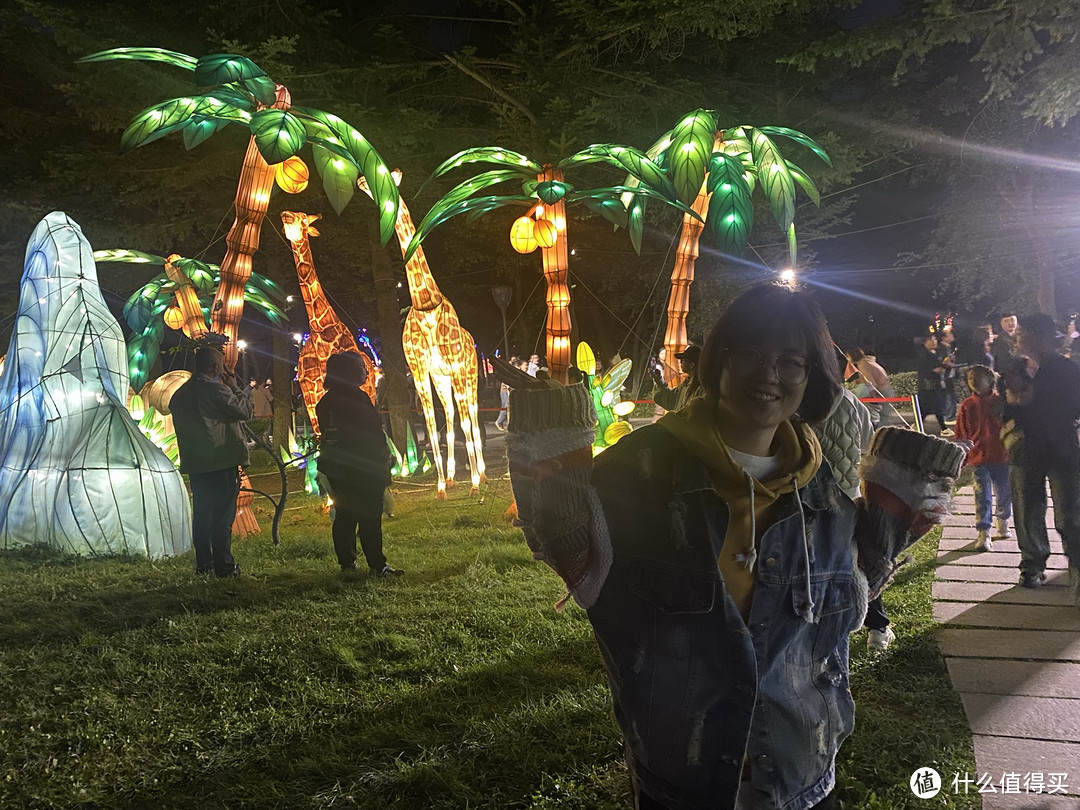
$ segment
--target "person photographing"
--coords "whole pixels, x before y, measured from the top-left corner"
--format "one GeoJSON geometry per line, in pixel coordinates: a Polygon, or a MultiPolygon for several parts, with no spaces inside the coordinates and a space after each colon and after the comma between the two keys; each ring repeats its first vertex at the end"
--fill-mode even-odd
{"type": "Polygon", "coordinates": [[[249,465],[249,455],[240,424],[254,415],[250,389],[225,367],[223,355],[213,347],[204,347],[195,352],[195,374],[174,393],[169,403],[180,457],[180,471],[187,474],[192,495],[192,538],[198,573],[213,573],[220,577],[236,577],[241,571],[231,553],[232,528],[240,486],[240,468],[249,465]]]}

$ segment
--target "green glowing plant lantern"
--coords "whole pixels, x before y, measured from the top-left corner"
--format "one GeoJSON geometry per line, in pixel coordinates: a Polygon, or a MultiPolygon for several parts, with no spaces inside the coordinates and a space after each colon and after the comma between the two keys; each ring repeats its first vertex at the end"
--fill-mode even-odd
{"type": "Polygon", "coordinates": [[[145,404],[142,397],[133,393],[128,403],[129,412],[145,436],[159,448],[174,465],[179,465],[179,452],[175,434],[168,431],[166,420],[154,407],[145,404]]]}
{"type": "Polygon", "coordinates": [[[279,447],[282,463],[286,466],[292,466],[304,471],[304,491],[315,496],[320,494],[320,487],[317,480],[318,476],[318,467],[317,460],[319,454],[314,437],[307,437],[299,441],[290,427],[287,438],[287,446],[279,447]]]}
{"type": "Polygon", "coordinates": [[[642,219],[629,220],[621,195],[634,199],[653,196],[693,217],[699,216],[677,199],[674,187],[661,168],[645,154],[630,146],[596,143],[554,164],[541,164],[517,152],[499,147],[480,147],[462,151],[443,162],[426,182],[467,164],[484,163],[498,167],[475,175],[447,192],[433,206],[417,228],[404,257],[407,262],[433,228],[461,213],[476,217],[507,204],[529,208],[527,215],[516,220],[511,229],[511,243],[516,251],[526,253],[541,247],[546,293],[545,355],[553,378],[565,384],[571,363],[570,338],[571,334],[566,205],[579,203],[619,226],[627,227],[636,250],[640,250],[642,219]],[[634,184],[578,190],[564,179],[565,172],[589,164],[599,164],[629,172],[634,184]],[[480,192],[509,181],[519,186],[521,193],[475,196],[480,192]]]}
{"type": "Polygon", "coordinates": [[[635,403],[621,400],[620,391],[632,368],[632,360],[625,359],[616,364],[610,371],[601,376],[597,375],[595,355],[588,343],[582,341],[577,346],[575,367],[584,375],[584,384],[589,388],[598,420],[595,430],[593,449],[594,455],[613,445],[632,430],[630,423],[622,418],[634,411],[635,403]]]}
{"type": "Polygon", "coordinates": [[[406,452],[404,456],[398,452],[392,440],[387,436],[387,443],[394,459],[394,463],[391,469],[391,476],[402,478],[425,473],[432,468],[432,461],[427,453],[419,454],[415,435],[411,425],[407,425],[406,452]]]}
{"type": "MultiPolygon", "coordinates": [[[[663,135],[646,153],[668,174],[680,201],[691,206],[697,217],[685,216],[671,279],[664,344],[667,359],[687,348],[686,320],[689,306],[689,289],[694,277],[694,266],[703,229],[708,231],[722,250],[737,257],[745,250],[754,219],[752,192],[759,186],[769,203],[770,209],[788,243],[789,259],[793,267],[798,259],[795,220],[796,185],[818,206],[821,196],[813,180],[799,167],[783,157],[773,138],[779,136],[801,145],[831,166],[827,153],[815,141],[799,131],[784,127],[742,125],[724,129],[718,126],[718,111],[699,109],[684,115],[674,128],[663,135]]],[[[640,218],[647,198],[625,198],[631,220],[640,218]]],[[[670,359],[663,372],[672,388],[685,377],[670,359]]],[[[629,175],[625,183],[632,187],[638,180],[629,175]]]]}

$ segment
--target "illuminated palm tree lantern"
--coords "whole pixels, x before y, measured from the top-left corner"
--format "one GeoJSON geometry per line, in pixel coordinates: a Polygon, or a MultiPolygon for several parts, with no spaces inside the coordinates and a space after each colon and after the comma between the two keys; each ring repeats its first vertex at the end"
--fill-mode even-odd
{"type": "Polygon", "coordinates": [[[292,160],[306,143],[310,145],[328,197],[339,213],[351,197],[357,176],[366,177],[380,212],[380,232],[384,245],[392,235],[399,196],[384,162],[359,131],[335,115],[318,110],[292,106],[289,90],[271,79],[256,63],[237,54],[215,54],[198,58],[160,48],[115,48],[84,57],[81,62],[132,60],[159,62],[191,71],[200,94],[163,101],[136,115],[120,139],[125,152],[175,132],[182,132],[186,148],[193,148],[226,124],[236,123],[249,128],[251,135],[243,161],[235,199],[236,218],[226,238],[227,251],[221,266],[221,279],[211,311],[212,330],[229,338],[224,347],[227,367],[234,368],[237,358],[236,338],[243,311],[245,292],[275,178],[287,191],[299,191],[306,183],[307,168],[299,158],[292,160]]]}
{"type": "Polygon", "coordinates": [[[479,215],[505,205],[523,206],[530,210],[512,224],[510,242],[518,252],[530,252],[538,247],[542,250],[547,312],[545,351],[553,379],[566,382],[571,363],[566,204],[579,202],[618,225],[629,229],[636,250],[640,248],[641,220],[629,221],[626,208],[619,198],[624,193],[631,199],[655,197],[694,216],[688,207],[676,199],[674,186],[660,168],[642,152],[629,146],[601,144],[590,146],[556,164],[540,164],[514,151],[497,147],[483,147],[466,150],[448,159],[435,170],[432,179],[466,164],[485,163],[501,167],[478,174],[447,192],[431,209],[418,228],[406,252],[406,262],[418,250],[422,241],[432,229],[453,216],[465,213],[479,215]],[[575,191],[574,186],[565,181],[564,171],[585,164],[604,164],[624,170],[635,180],[633,184],[575,191]],[[521,184],[522,194],[474,197],[477,192],[510,180],[521,184]]]}
{"type": "MultiPolygon", "coordinates": [[[[794,266],[798,255],[795,225],[795,186],[799,185],[815,204],[820,204],[820,195],[813,181],[797,166],[784,158],[771,136],[783,136],[807,148],[831,166],[827,153],[814,141],[799,131],[782,127],[753,127],[746,125],[718,130],[716,111],[697,110],[687,115],[647,152],[670,176],[680,200],[689,203],[697,216],[685,215],[671,279],[664,344],[667,359],[688,347],[686,325],[690,292],[702,232],[707,227],[723,250],[736,256],[744,252],[753,223],[753,204],[751,198],[755,186],[762,188],[781,231],[787,235],[790,264],[794,266]]],[[[685,377],[668,365],[664,374],[672,388],[685,377]]],[[[627,200],[632,214],[645,203],[645,199],[627,200]]],[[[629,176],[627,186],[637,182],[629,176]]]]}
{"type": "MultiPolygon", "coordinates": [[[[131,386],[137,392],[147,381],[149,372],[157,358],[166,327],[176,329],[194,341],[204,340],[209,333],[207,319],[212,305],[211,297],[220,284],[220,270],[219,266],[172,254],[167,258],[135,250],[114,249],[94,251],[94,261],[145,264],[161,267],[166,271],[145,284],[129,297],[123,308],[123,316],[135,334],[127,341],[128,364],[131,386]],[[180,314],[180,327],[173,326],[166,320],[171,312],[180,314]]],[[[275,326],[282,327],[288,322],[284,313],[285,295],[275,283],[257,273],[252,273],[244,287],[244,298],[275,326]]]]}

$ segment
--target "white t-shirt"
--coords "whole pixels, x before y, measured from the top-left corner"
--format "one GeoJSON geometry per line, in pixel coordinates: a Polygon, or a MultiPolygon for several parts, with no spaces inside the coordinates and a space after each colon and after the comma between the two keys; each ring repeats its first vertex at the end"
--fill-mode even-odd
{"type": "Polygon", "coordinates": [[[728,448],[732,459],[754,478],[759,481],[763,480],[775,472],[779,466],[779,455],[765,456],[752,455],[728,448]]]}

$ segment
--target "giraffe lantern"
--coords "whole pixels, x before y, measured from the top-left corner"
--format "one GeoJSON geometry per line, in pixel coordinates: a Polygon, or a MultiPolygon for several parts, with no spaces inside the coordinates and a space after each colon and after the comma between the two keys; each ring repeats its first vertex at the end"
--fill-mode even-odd
{"type": "Polygon", "coordinates": [[[374,403],[375,383],[374,365],[366,353],[360,351],[352,331],[340,320],[324,294],[316,272],[310,246],[310,237],[317,236],[318,232],[312,225],[320,216],[299,212],[283,211],[281,215],[286,237],[290,244],[297,270],[299,284],[309,323],[309,338],[304,344],[299,355],[297,377],[310,422],[317,436],[320,432],[315,409],[324,392],[326,360],[334,353],[355,352],[363,356],[369,377],[362,388],[374,403]]]}
{"type": "MultiPolygon", "coordinates": [[[[471,334],[461,326],[454,306],[440,291],[431,273],[422,247],[405,264],[411,303],[403,330],[403,350],[408,365],[413,374],[417,393],[423,409],[426,428],[439,477],[437,496],[441,501],[446,498],[445,487],[453,485],[455,472],[454,435],[455,401],[460,412],[460,422],[471,470],[471,494],[477,494],[480,486],[486,479],[478,414],[478,363],[474,340],[471,334]],[[436,425],[432,386],[442,403],[446,417],[447,457],[444,468],[436,425]]],[[[395,230],[403,256],[415,232],[415,227],[405,202],[400,198],[395,230]]],[[[357,182],[361,189],[369,194],[364,178],[357,182]]],[[[393,175],[395,182],[400,183],[401,173],[395,169],[393,175]]]]}

